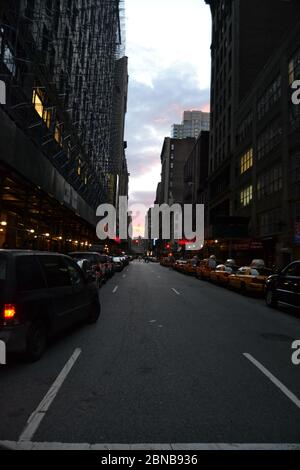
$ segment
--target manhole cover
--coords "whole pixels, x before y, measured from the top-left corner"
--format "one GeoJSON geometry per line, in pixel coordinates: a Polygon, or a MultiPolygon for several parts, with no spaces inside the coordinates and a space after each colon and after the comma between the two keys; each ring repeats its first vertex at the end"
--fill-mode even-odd
{"type": "Polygon", "coordinates": [[[269,340],[285,342],[292,342],[296,339],[288,335],[272,333],[263,333],[261,336],[265,339],[269,340]]]}

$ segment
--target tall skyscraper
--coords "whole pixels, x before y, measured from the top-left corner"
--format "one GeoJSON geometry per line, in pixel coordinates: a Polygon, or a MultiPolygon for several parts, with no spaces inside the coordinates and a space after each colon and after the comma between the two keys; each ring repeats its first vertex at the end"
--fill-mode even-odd
{"type": "Polygon", "coordinates": [[[205,112],[196,110],[190,111],[184,111],[182,123],[180,124],[173,124],[171,130],[171,137],[175,139],[181,139],[190,137],[197,138],[201,131],[208,131],[210,128],[210,113],[205,112]]]}

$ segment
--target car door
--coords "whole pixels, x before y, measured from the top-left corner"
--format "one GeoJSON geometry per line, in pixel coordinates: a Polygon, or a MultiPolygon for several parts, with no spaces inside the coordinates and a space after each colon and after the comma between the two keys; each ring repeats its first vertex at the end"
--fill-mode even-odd
{"type": "Polygon", "coordinates": [[[68,270],[71,281],[72,289],[72,312],[70,320],[71,324],[77,322],[87,317],[89,313],[91,306],[91,297],[89,289],[83,273],[77,265],[73,260],[66,257],[64,257],[64,261],[68,270]]]}
{"type": "Polygon", "coordinates": [[[38,259],[44,271],[49,292],[50,299],[52,306],[54,325],[55,332],[56,331],[69,327],[72,316],[73,306],[73,291],[69,272],[65,263],[64,262],[64,257],[57,255],[39,255],[38,259]]]}
{"type": "Polygon", "coordinates": [[[277,289],[279,294],[278,299],[283,302],[296,306],[300,306],[300,262],[296,262],[292,263],[280,274],[278,282],[278,287],[277,289]]]}

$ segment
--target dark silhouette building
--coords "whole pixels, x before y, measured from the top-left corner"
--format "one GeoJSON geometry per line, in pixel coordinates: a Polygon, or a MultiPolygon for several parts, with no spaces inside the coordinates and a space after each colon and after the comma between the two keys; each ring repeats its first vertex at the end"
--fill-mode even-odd
{"type": "Polygon", "coordinates": [[[113,100],[113,90],[116,62],[122,50],[122,25],[120,12],[123,7],[123,1],[67,0],[2,0],[0,6],[0,79],[5,82],[7,94],[6,104],[0,107],[0,154],[1,218],[7,223],[4,236],[10,246],[21,246],[25,244],[36,247],[68,250],[76,245],[88,244],[94,238],[95,210],[100,203],[107,201],[110,178],[109,168],[111,156],[110,142],[113,100]]]}
{"type": "Polygon", "coordinates": [[[290,145],[290,136],[283,137],[289,125],[288,109],[289,103],[288,65],[292,56],[292,43],[288,46],[288,37],[299,21],[300,5],[297,1],[256,0],[249,2],[241,0],[205,0],[211,6],[212,18],[212,40],[211,125],[208,190],[209,238],[223,238],[220,229],[220,220],[233,228],[223,241],[224,254],[233,254],[246,258],[255,255],[265,256],[270,262],[289,250],[283,240],[289,231],[287,223],[275,212],[280,208],[286,214],[282,201],[287,199],[287,191],[276,190],[278,200],[270,203],[269,209],[274,212],[263,216],[263,199],[260,188],[260,203],[257,198],[258,187],[265,184],[263,179],[259,181],[257,172],[274,164],[274,172],[264,178],[276,180],[275,187],[282,184],[284,188],[289,185],[290,177],[286,168],[281,170],[276,164],[275,152],[277,147],[279,160],[287,161],[286,147],[290,145]],[[276,231],[259,228],[273,223],[278,218],[276,231]],[[269,244],[265,238],[273,237],[275,233],[277,238],[269,244]],[[241,246],[248,246],[247,254],[240,251],[241,246]],[[277,183],[281,178],[285,179],[285,183],[277,183]],[[239,217],[238,223],[234,219],[235,215],[239,217]],[[240,243],[238,238],[245,238],[240,243]]]}

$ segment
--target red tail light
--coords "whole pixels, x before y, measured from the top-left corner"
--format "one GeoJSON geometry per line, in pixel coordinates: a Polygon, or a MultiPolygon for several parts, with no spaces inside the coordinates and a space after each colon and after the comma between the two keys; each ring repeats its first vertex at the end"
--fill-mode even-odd
{"type": "Polygon", "coordinates": [[[3,316],[5,320],[13,319],[15,317],[16,313],[16,308],[14,304],[6,304],[4,305],[3,316]]]}

